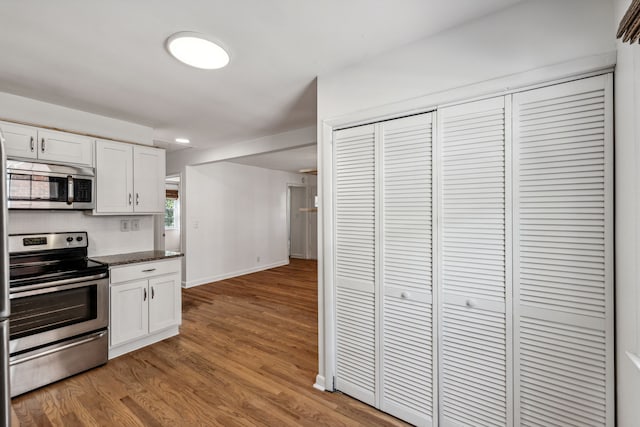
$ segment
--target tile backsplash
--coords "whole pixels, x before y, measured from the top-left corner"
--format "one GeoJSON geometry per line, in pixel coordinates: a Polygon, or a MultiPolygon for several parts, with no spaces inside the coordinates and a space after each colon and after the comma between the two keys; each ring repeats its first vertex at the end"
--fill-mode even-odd
{"type": "Polygon", "coordinates": [[[89,238],[88,252],[90,256],[107,255],[130,252],[152,250],[154,246],[153,216],[148,215],[142,216],[95,216],[87,215],[81,211],[48,211],[26,210],[9,210],[8,227],[9,234],[80,231],[87,231],[89,238]],[[140,219],[140,230],[124,232],[120,231],[120,219],[140,219]]]}

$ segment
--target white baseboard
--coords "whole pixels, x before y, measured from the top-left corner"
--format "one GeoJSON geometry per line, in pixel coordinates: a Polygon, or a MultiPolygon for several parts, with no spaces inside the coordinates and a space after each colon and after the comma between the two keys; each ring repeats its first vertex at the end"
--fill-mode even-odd
{"type": "Polygon", "coordinates": [[[108,351],[108,359],[110,360],[119,356],[152,344],[173,336],[179,335],[179,326],[176,325],[169,328],[136,340],[114,347],[110,347],[108,351]]]}
{"type": "Polygon", "coordinates": [[[325,380],[324,376],[318,375],[316,377],[316,381],[313,385],[314,388],[319,390],[321,391],[325,391],[325,380]]]}
{"type": "Polygon", "coordinates": [[[290,264],[288,257],[286,260],[282,260],[271,264],[263,265],[246,269],[236,271],[198,279],[185,282],[181,283],[183,288],[189,288],[202,285],[227,279],[244,275],[266,270],[290,264]]]}

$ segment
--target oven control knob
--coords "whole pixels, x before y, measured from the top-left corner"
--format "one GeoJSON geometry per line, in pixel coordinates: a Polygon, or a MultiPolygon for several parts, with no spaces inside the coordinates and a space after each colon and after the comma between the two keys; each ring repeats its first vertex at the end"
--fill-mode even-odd
{"type": "Polygon", "coordinates": [[[66,240],[67,242],[71,243],[73,241],[73,237],[67,237],[66,240]]]}
{"type": "Polygon", "coordinates": [[[83,238],[82,236],[78,236],[77,238],[76,236],[76,240],[79,242],[80,242],[84,239],[83,238]]]}

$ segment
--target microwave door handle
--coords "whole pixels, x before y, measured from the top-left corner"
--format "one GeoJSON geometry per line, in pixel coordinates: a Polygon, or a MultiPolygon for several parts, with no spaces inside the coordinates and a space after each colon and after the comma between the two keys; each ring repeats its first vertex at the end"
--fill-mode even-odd
{"type": "Polygon", "coordinates": [[[69,175],[67,178],[68,189],[67,204],[69,205],[73,204],[74,200],[74,189],[73,176],[69,175]]]}

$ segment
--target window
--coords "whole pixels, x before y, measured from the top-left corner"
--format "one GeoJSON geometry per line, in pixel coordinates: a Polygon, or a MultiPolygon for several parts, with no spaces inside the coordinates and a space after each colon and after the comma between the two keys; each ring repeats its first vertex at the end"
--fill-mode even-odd
{"type": "Polygon", "coordinates": [[[178,195],[178,190],[172,190],[166,189],[165,208],[165,229],[176,229],[180,228],[180,224],[179,215],[180,210],[178,195]]]}
{"type": "Polygon", "coordinates": [[[165,199],[165,228],[176,228],[176,212],[177,199],[165,199]]]}

